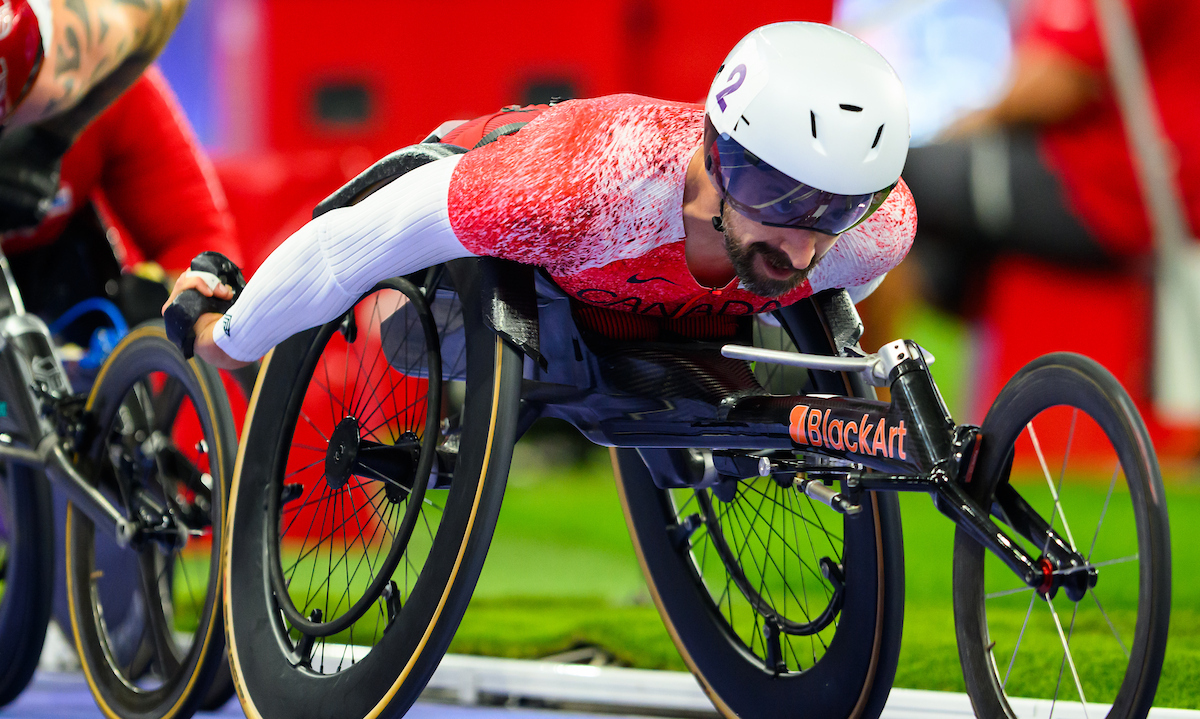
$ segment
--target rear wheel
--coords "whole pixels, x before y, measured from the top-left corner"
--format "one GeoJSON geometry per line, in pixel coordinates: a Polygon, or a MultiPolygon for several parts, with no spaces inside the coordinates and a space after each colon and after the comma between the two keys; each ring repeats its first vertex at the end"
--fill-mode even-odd
{"type": "Polygon", "coordinates": [[[614,464],[622,504],[651,593],[682,656],[722,714],[750,719],[777,715],[780,706],[804,706],[807,717],[878,717],[891,686],[902,623],[903,596],[890,595],[889,581],[902,581],[902,557],[898,507],[892,495],[865,495],[862,513],[844,520],[795,491],[766,478],[745,478],[728,501],[713,497],[713,490],[657,490],[642,458],[633,450],[614,450],[614,464]],[[804,634],[788,633],[799,627],[804,634]]]}
{"type": "Polygon", "coordinates": [[[68,506],[65,534],[67,591],[75,640],[90,688],[102,710],[111,716],[163,719],[188,716],[204,703],[223,664],[222,615],[220,611],[220,547],[227,495],[237,438],[219,375],[211,367],[184,359],[159,326],[146,325],[130,333],[112,353],[95,382],[86,407],[95,418],[96,439],[80,460],[101,491],[130,518],[137,518],[147,529],[127,550],[136,559],[140,620],[110,627],[105,618],[119,613],[104,598],[128,596],[105,585],[125,580],[123,576],[109,577],[96,561],[96,542],[107,539],[78,508],[68,506]]]}
{"type": "Polygon", "coordinates": [[[230,528],[227,614],[232,662],[244,709],[253,718],[400,716],[411,706],[441,660],[472,594],[498,515],[515,437],[522,358],[484,324],[472,272],[453,276],[441,266],[430,271],[422,289],[404,280],[386,280],[369,293],[342,319],[292,337],[267,356],[248,418],[230,528]]]}
{"type": "MultiPolygon", "coordinates": [[[[1089,704],[1083,711],[1093,717],[1142,718],[1149,712],[1161,672],[1166,644],[1171,590],[1168,521],[1159,468],[1146,430],[1128,395],[1104,368],[1083,356],[1060,353],[1042,357],[1023,368],[1001,391],[983,423],[981,448],[971,488],[975,498],[1006,523],[1004,508],[1020,497],[1088,563],[1079,567],[1060,567],[1047,558],[1043,563],[1048,579],[1062,579],[1067,584],[1051,591],[1033,590],[960,529],[956,535],[954,561],[954,604],[959,651],[969,695],[979,717],[1016,717],[1008,697],[1032,697],[1070,705],[1089,704]]],[[[1048,555],[1049,540],[1017,539],[1029,555],[1037,560],[1048,555]]]]}
{"type": "MultiPolygon", "coordinates": [[[[612,456],[623,509],[647,583],[674,642],[718,710],[727,717],[775,717],[781,707],[803,707],[806,716],[836,719],[878,716],[884,706],[896,668],[903,618],[903,554],[898,502],[893,494],[863,494],[860,514],[844,517],[809,499],[790,482],[749,475],[700,489],[658,489],[646,465],[654,461],[660,474],[668,466],[683,468],[696,461],[687,450],[641,452],[618,448],[612,456]]],[[[804,380],[761,365],[755,369],[759,382],[772,391],[792,393],[804,380]]],[[[759,328],[755,332],[756,343],[774,349],[796,349],[782,329],[759,328]]]]}

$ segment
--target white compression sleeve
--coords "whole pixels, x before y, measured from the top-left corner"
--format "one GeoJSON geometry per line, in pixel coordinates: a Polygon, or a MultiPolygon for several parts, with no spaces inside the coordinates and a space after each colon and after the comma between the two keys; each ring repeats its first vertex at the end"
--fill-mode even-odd
{"type": "Polygon", "coordinates": [[[335,319],[352,306],[362,294],[380,280],[410,273],[447,260],[472,256],[456,237],[449,222],[447,202],[450,178],[461,156],[457,155],[420,166],[384,186],[357,205],[331,211],[305,225],[273,251],[246,286],[238,299],[213,330],[214,342],[231,357],[244,361],[256,360],[278,343],[298,332],[335,319]]]}

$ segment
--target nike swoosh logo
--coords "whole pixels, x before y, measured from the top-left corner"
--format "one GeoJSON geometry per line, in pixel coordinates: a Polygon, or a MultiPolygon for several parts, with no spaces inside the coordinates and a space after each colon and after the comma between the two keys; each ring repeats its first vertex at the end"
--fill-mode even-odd
{"type": "Polygon", "coordinates": [[[635,275],[628,278],[627,283],[640,284],[650,282],[656,280],[666,282],[669,284],[676,284],[664,277],[656,276],[645,278],[638,278],[639,273],[635,273],[635,275]]]}

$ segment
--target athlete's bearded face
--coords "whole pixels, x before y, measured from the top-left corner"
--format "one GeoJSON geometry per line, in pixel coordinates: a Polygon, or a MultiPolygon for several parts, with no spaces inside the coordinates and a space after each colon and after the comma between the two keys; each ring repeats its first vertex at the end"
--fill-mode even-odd
{"type": "Polygon", "coordinates": [[[743,286],[755,294],[765,297],[779,297],[795,289],[807,278],[820,259],[836,241],[836,237],[805,229],[766,226],[744,217],[725,204],[722,214],[726,252],[743,286]]]}

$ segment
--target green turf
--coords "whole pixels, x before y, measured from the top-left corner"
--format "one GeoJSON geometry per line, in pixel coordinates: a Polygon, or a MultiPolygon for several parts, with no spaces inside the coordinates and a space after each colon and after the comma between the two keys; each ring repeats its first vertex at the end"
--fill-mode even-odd
{"type": "MultiPolygon", "coordinates": [[[[682,664],[646,592],[626,530],[604,451],[592,452],[580,466],[563,467],[543,462],[536,447],[520,446],[496,535],[474,598],[450,650],[516,658],[545,656],[582,644],[599,645],[624,665],[681,670],[682,664]]],[[[923,494],[900,497],[905,530],[907,591],[905,629],[896,686],[962,691],[951,603],[951,567],[954,529],[923,494]]],[[[1156,705],[1200,709],[1200,691],[1193,680],[1200,672],[1200,578],[1188,570],[1200,561],[1200,528],[1192,519],[1200,516],[1200,486],[1171,484],[1168,492],[1172,518],[1174,573],[1172,625],[1166,663],[1156,705]]],[[[992,608],[993,625],[1022,621],[1027,600],[1012,617],[992,608]]],[[[1031,647],[1053,639],[1041,625],[1026,640],[1031,647]]],[[[1110,615],[1120,625],[1121,596],[1105,600],[1110,615]]],[[[1086,645],[1088,628],[1081,619],[1071,644],[1086,645]]],[[[1092,500],[1075,498],[1074,502],[1101,504],[1105,492],[1101,483],[1092,500]]],[[[1056,677],[1057,663],[1049,660],[1050,669],[1039,668],[1040,673],[1056,677]]]]}

